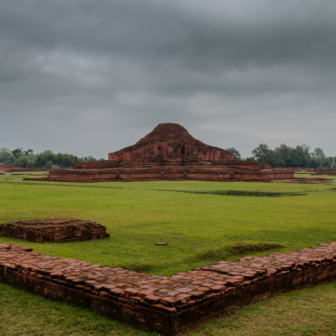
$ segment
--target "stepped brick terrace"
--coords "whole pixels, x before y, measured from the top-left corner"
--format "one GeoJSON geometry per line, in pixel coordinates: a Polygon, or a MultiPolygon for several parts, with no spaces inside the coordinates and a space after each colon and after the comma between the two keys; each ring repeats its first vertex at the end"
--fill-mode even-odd
{"type": "Polygon", "coordinates": [[[79,219],[67,218],[48,218],[50,219],[45,219],[22,221],[11,222],[0,224],[0,233],[5,236],[19,238],[39,242],[51,241],[70,240],[93,240],[105,238],[109,238],[109,234],[106,233],[106,227],[98,223],[79,219]]]}
{"type": "Polygon", "coordinates": [[[289,171],[267,170],[245,170],[241,169],[237,170],[231,168],[225,169],[212,169],[178,168],[173,169],[165,168],[152,168],[114,169],[68,169],[52,170],[48,176],[41,178],[26,178],[23,180],[32,180],[76,182],[132,181],[172,180],[174,181],[181,180],[216,181],[230,182],[237,181],[268,181],[280,179],[293,179],[293,172],[289,171]]]}
{"type": "Polygon", "coordinates": [[[5,172],[3,173],[20,172],[24,172],[29,171],[27,172],[36,171],[49,171],[49,169],[33,168],[23,168],[10,165],[4,163],[0,163],[0,171],[5,172]]]}
{"type": "Polygon", "coordinates": [[[60,181],[75,182],[118,181],[179,180],[229,181],[268,181],[280,179],[291,179],[295,177],[293,171],[284,169],[279,170],[271,169],[269,164],[255,161],[235,160],[232,152],[216,147],[207,145],[191,136],[185,128],[177,124],[168,123],[160,124],[151,132],[135,144],[113,153],[108,154],[109,160],[80,163],[74,164],[73,169],[64,169],[52,170],[48,177],[39,179],[35,178],[26,178],[25,180],[60,181]]]}
{"type": "Polygon", "coordinates": [[[10,284],[47,297],[89,308],[115,319],[171,335],[190,329],[220,314],[229,314],[234,312],[238,307],[289,291],[333,281],[336,277],[336,242],[288,253],[276,253],[271,255],[255,257],[245,257],[236,262],[220,262],[197,268],[188,272],[182,272],[170,277],[150,275],[123,269],[90,264],[84,261],[55,257],[37,253],[28,248],[12,245],[0,244],[0,281],[10,284]]]}

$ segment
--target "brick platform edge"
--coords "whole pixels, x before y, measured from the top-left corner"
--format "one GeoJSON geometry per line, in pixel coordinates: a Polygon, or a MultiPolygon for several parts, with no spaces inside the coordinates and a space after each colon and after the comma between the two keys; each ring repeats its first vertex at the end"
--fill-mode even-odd
{"type": "Polygon", "coordinates": [[[111,170],[101,169],[62,169],[50,171],[48,176],[41,178],[24,178],[23,181],[49,181],[72,182],[81,182],[134,181],[152,181],[156,180],[173,181],[184,180],[207,181],[266,181],[286,179],[294,179],[294,173],[289,170],[256,170],[234,169],[229,168],[223,169],[200,169],[194,168],[190,169],[178,167],[174,169],[162,168],[156,168],[142,169],[140,168],[111,170]]]}
{"type": "Polygon", "coordinates": [[[83,261],[54,257],[37,253],[30,249],[14,245],[0,244],[0,281],[46,297],[88,308],[120,321],[144,327],[170,335],[190,329],[220,314],[230,314],[238,307],[289,291],[334,281],[336,277],[336,243],[319,245],[315,248],[304,249],[294,252],[255,257],[245,257],[236,262],[219,262],[168,277],[150,275],[122,269],[89,264],[83,261]]]}
{"type": "Polygon", "coordinates": [[[19,238],[37,242],[55,241],[94,240],[108,238],[111,236],[106,232],[106,227],[96,222],[73,218],[43,218],[45,219],[29,220],[23,220],[14,222],[0,223],[0,234],[5,236],[19,238]]]}

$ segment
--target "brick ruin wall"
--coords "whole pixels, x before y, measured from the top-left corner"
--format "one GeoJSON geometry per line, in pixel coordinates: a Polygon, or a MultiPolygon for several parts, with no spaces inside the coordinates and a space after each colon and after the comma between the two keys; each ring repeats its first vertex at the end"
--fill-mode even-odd
{"type": "Polygon", "coordinates": [[[120,169],[116,170],[90,169],[87,170],[79,169],[52,170],[48,177],[40,179],[30,178],[25,178],[24,180],[64,181],[92,182],[103,181],[130,181],[163,180],[188,180],[211,181],[268,181],[278,179],[294,179],[294,174],[292,171],[262,170],[255,171],[251,170],[234,170],[226,169],[228,170],[213,169],[209,170],[203,169],[164,169],[153,168],[149,169],[120,169]]]}
{"type": "Polygon", "coordinates": [[[9,165],[5,164],[0,164],[0,170],[6,172],[4,173],[16,172],[41,171],[50,171],[50,169],[34,168],[23,168],[9,165]]]}
{"type": "Polygon", "coordinates": [[[5,236],[18,238],[38,242],[69,240],[93,240],[105,238],[109,238],[109,234],[106,233],[106,227],[98,223],[90,221],[86,221],[78,219],[68,218],[51,218],[49,219],[44,219],[24,221],[9,222],[0,224],[0,233],[5,236]]]}
{"type": "Polygon", "coordinates": [[[214,161],[188,161],[184,163],[178,162],[153,162],[140,160],[120,161],[113,161],[106,160],[102,161],[93,161],[81,163],[75,163],[73,166],[74,169],[104,169],[120,167],[121,168],[128,168],[132,167],[137,168],[141,167],[146,168],[155,168],[159,167],[163,169],[169,168],[174,169],[185,167],[193,166],[196,168],[233,168],[253,170],[266,169],[270,169],[271,165],[266,163],[251,161],[236,160],[214,161]]]}
{"type": "Polygon", "coordinates": [[[46,297],[91,309],[117,320],[171,335],[190,329],[220,314],[230,314],[238,307],[276,295],[290,291],[334,281],[336,277],[336,243],[331,243],[287,253],[277,253],[265,256],[243,258],[236,262],[219,262],[168,277],[151,275],[118,268],[92,265],[84,261],[56,257],[40,254],[16,245],[0,244],[0,281],[46,297]]]}
{"type": "Polygon", "coordinates": [[[108,155],[108,160],[146,160],[151,158],[156,159],[163,157],[169,160],[178,160],[183,159],[184,156],[189,159],[206,160],[233,160],[234,156],[231,152],[217,147],[206,145],[202,141],[195,139],[182,125],[171,123],[164,123],[157,126],[149,133],[135,144],[108,155]]]}
{"type": "Polygon", "coordinates": [[[316,174],[314,175],[336,175],[336,169],[324,169],[320,168],[322,169],[316,169],[316,174]]]}
{"type": "Polygon", "coordinates": [[[183,143],[183,139],[181,143],[174,141],[158,141],[150,142],[138,148],[131,146],[114,153],[108,153],[108,160],[126,160],[139,159],[143,160],[145,159],[154,158],[158,155],[162,154],[169,159],[173,159],[180,156],[185,155],[189,158],[203,160],[233,160],[234,156],[232,153],[216,147],[212,147],[202,144],[191,144],[183,143]]]}

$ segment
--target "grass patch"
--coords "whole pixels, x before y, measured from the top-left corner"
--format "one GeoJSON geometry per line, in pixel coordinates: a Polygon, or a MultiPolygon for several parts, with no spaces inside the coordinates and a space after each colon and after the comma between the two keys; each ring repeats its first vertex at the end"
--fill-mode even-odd
{"type": "MultiPolygon", "coordinates": [[[[184,260],[177,262],[179,263],[166,262],[162,262],[154,264],[150,264],[130,263],[117,266],[119,267],[139,272],[148,272],[159,271],[166,268],[178,267],[179,264],[194,262],[204,262],[209,261],[213,262],[221,260],[222,261],[235,259],[239,259],[245,255],[250,254],[256,252],[277,251],[286,247],[280,243],[272,242],[248,241],[242,241],[234,244],[211,250],[195,254],[194,256],[188,257],[184,260]]],[[[164,246],[159,248],[165,248],[164,246]]]]}
{"type": "Polygon", "coordinates": [[[225,246],[221,248],[208,251],[196,254],[192,259],[200,261],[211,260],[220,260],[224,261],[233,256],[236,257],[242,257],[243,255],[250,254],[254,252],[263,252],[267,251],[281,249],[286,247],[280,243],[272,242],[260,242],[256,241],[246,242],[238,242],[234,244],[225,246]]]}

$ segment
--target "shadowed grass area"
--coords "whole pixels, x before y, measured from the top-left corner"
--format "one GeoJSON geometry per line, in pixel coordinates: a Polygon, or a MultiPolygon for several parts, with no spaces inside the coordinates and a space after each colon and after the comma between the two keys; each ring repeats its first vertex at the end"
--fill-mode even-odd
{"type": "Polygon", "coordinates": [[[254,252],[263,252],[277,249],[286,247],[282,244],[269,242],[270,243],[264,242],[239,242],[234,244],[225,246],[225,247],[216,250],[212,250],[197,254],[189,259],[200,261],[215,260],[221,261],[219,260],[227,260],[231,256],[237,256],[237,255],[241,256],[248,255],[254,252]]]}
{"type": "MultiPolygon", "coordinates": [[[[56,217],[72,217],[96,221],[106,226],[111,238],[98,241],[53,243],[37,243],[0,236],[0,243],[12,243],[30,247],[38,252],[61,257],[72,258],[106,266],[122,267],[154,274],[169,275],[220,260],[236,260],[245,255],[260,255],[278,252],[293,251],[303,247],[310,247],[336,240],[335,216],[336,212],[336,183],[310,185],[306,184],[243,182],[224,182],[169,181],[100,183],[86,184],[31,182],[21,180],[25,176],[1,175],[0,180],[0,223],[17,220],[56,217]],[[227,194],[233,191],[245,194],[307,194],[301,197],[243,197],[227,194]],[[155,246],[158,241],[168,242],[167,246],[155,246]]],[[[12,323],[6,323],[6,331],[0,330],[5,335],[14,335],[23,328],[23,334],[46,335],[62,335],[68,330],[68,334],[81,335],[101,334],[140,335],[144,332],[104,318],[82,309],[45,300],[20,291],[12,295],[2,294],[16,290],[1,284],[0,303],[0,319],[3,315],[12,323]],[[23,295],[33,308],[26,312],[16,302],[23,295]],[[80,327],[84,322],[90,324],[93,329],[80,327]],[[41,303],[45,312],[39,311],[41,303]],[[36,331],[28,331],[28,325],[36,331]],[[54,311],[58,317],[53,321],[54,311]]],[[[305,323],[306,333],[300,333],[299,329],[292,331],[290,325],[301,326],[309,307],[298,307],[300,302],[307,306],[313,302],[305,290],[298,300],[294,294],[281,297],[282,303],[291,313],[274,304],[272,309],[279,315],[267,315],[265,323],[258,317],[265,303],[241,311],[232,317],[201,328],[197,335],[266,335],[269,326],[274,326],[282,320],[282,332],[274,335],[317,335],[321,317],[326,326],[319,334],[328,334],[328,318],[324,319],[321,308],[312,315],[313,322],[305,323]],[[239,316],[246,311],[253,321],[239,316]],[[241,320],[247,329],[241,328],[234,322],[241,320]],[[290,332],[286,334],[287,327],[290,332]]],[[[334,285],[330,287],[319,287],[319,295],[323,297],[326,288],[331,296],[336,295],[336,290],[334,285]]]]}
{"type": "Polygon", "coordinates": [[[203,194],[220,195],[241,196],[246,196],[267,197],[273,197],[296,196],[300,196],[307,195],[302,193],[285,192],[281,192],[259,191],[255,191],[233,190],[223,190],[201,191],[179,190],[160,189],[156,189],[159,191],[172,191],[188,193],[203,194]]]}

